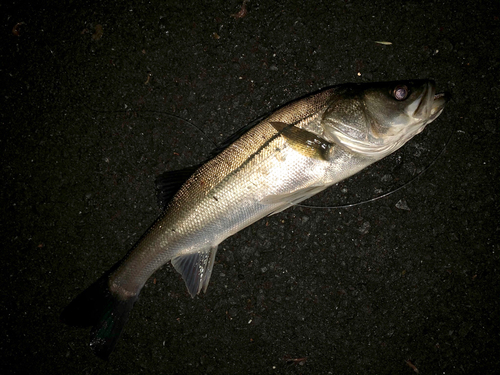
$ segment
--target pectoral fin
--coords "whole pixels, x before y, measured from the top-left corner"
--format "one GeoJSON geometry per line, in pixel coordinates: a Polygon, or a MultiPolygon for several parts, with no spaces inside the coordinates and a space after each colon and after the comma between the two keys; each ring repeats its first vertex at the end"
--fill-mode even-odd
{"type": "Polygon", "coordinates": [[[330,153],[330,148],[333,147],[333,144],[320,137],[315,134],[303,129],[297,127],[292,124],[288,124],[281,122],[269,122],[282,136],[286,138],[290,146],[295,150],[308,157],[324,160],[328,160],[328,156],[330,153]]]}
{"type": "Polygon", "coordinates": [[[177,256],[171,260],[172,264],[177,271],[182,275],[190,295],[194,298],[195,295],[199,294],[202,289],[205,293],[208,286],[211,275],[215,257],[217,250],[217,246],[200,249],[201,250],[195,253],[177,256]]]}
{"type": "Polygon", "coordinates": [[[262,204],[275,205],[279,205],[281,206],[268,215],[273,215],[280,212],[313,196],[325,189],[328,186],[322,185],[319,186],[312,186],[305,188],[289,193],[273,195],[268,196],[261,200],[262,204]]]}

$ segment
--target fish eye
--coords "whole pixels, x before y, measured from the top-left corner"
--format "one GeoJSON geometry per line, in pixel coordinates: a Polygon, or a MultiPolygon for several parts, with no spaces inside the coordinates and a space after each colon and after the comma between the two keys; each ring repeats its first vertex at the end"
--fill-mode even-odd
{"type": "Polygon", "coordinates": [[[392,94],[395,99],[400,101],[404,100],[408,97],[409,93],[409,90],[407,86],[405,85],[399,85],[395,87],[392,94]]]}

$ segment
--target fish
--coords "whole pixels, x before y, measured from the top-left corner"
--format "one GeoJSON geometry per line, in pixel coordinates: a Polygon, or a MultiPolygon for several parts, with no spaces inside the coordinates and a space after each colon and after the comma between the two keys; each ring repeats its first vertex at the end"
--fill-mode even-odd
{"type": "Polygon", "coordinates": [[[79,295],[62,311],[61,320],[70,326],[91,327],[90,349],[100,358],[107,360],[115,347],[144,284],[155,272],[169,261],[182,276],[189,293],[193,298],[202,291],[206,292],[211,276],[218,245],[227,238],[262,218],[275,214],[301,202],[351,176],[400,148],[441,114],[449,97],[444,93],[436,94],[435,82],[431,80],[406,80],[407,81],[371,83],[350,83],[329,87],[284,105],[257,123],[230,138],[219,153],[200,166],[181,171],[167,172],[158,178],[159,199],[164,207],[160,216],[124,257],[79,295]]]}

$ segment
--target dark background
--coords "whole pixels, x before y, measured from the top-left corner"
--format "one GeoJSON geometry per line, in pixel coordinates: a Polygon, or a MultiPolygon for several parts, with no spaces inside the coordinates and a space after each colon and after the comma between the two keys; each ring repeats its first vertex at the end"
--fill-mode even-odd
{"type": "Polygon", "coordinates": [[[231,17],[240,11],[243,0],[217,1],[58,1],[59,5],[19,2],[1,6],[1,146],[2,172],[0,364],[3,373],[74,373],[95,374],[140,373],[207,373],[310,374],[399,373],[443,374],[498,373],[500,311],[498,213],[500,20],[499,1],[456,2],[452,1],[248,1],[244,17],[231,17]],[[440,117],[400,151],[337,187],[332,188],[306,203],[329,206],[364,201],[400,187],[430,166],[420,177],[386,198],[350,208],[320,209],[296,207],[256,223],[220,245],[208,293],[191,300],[179,275],[167,264],[146,284],[118,346],[107,363],[93,356],[88,346],[89,330],[63,326],[58,316],[66,304],[122,256],[158,216],[153,179],[162,172],[203,162],[217,143],[247,123],[289,101],[323,87],[346,82],[384,81],[428,77],[454,96],[440,117]]]}

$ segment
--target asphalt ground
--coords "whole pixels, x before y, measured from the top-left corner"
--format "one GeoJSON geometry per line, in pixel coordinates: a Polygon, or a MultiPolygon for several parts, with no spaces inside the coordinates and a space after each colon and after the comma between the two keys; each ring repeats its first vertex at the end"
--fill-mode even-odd
{"type": "Polygon", "coordinates": [[[500,2],[496,1],[468,2],[440,1],[248,1],[226,1],[18,2],[1,5],[1,80],[0,143],[2,167],[1,211],[0,366],[2,374],[127,374],[131,373],[216,374],[491,374],[500,372],[499,335],[500,318],[498,193],[499,137],[500,2]],[[352,207],[325,209],[296,207],[258,222],[220,244],[208,292],[191,300],[180,277],[168,264],[147,282],[118,346],[107,363],[95,357],[88,346],[89,330],[65,326],[59,319],[60,311],[81,291],[121,258],[159,215],[153,182],[160,173],[200,163],[228,136],[251,121],[296,98],[328,86],[348,82],[369,82],[430,77],[453,97],[440,117],[397,153],[305,203],[310,205],[335,206],[365,201],[399,188],[387,197],[352,207]]]}

